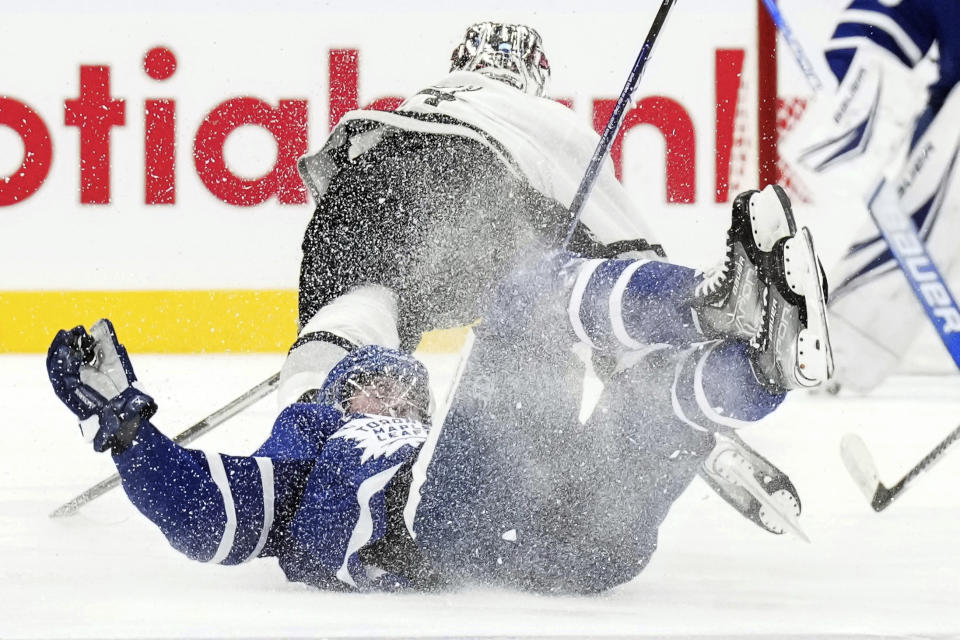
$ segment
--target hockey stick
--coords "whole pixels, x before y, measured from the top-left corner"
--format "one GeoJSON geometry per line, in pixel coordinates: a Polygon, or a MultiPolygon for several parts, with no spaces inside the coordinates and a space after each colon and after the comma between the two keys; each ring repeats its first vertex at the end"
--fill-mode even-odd
{"type": "MultiPolygon", "coordinates": [[[[867,208],[899,267],[954,362],[960,369],[960,310],[939,270],[929,254],[911,219],[901,212],[894,182],[885,174],[867,202],[867,208]]],[[[941,456],[960,435],[959,427],[954,430],[929,454],[895,485],[889,489],[880,483],[872,458],[861,438],[852,434],[845,436],[841,443],[841,454],[848,470],[876,511],[881,511],[922,471],[941,456]]],[[[789,43],[797,61],[814,90],[819,92],[823,85],[773,0],[763,0],[772,19],[789,43]]]]}
{"type": "Polygon", "coordinates": [[[763,0],[765,6],[777,29],[783,36],[791,50],[795,59],[814,91],[819,93],[823,88],[823,84],[817,74],[810,60],[806,55],[802,46],[777,6],[776,0],[763,0]]]}
{"type": "Polygon", "coordinates": [[[841,456],[847,469],[875,511],[879,512],[883,510],[907,488],[920,473],[929,469],[960,436],[960,426],[958,426],[903,477],[894,485],[888,488],[881,482],[872,457],[863,440],[855,434],[846,434],[841,441],[841,456]]]}
{"type": "MultiPolygon", "coordinates": [[[[173,442],[182,445],[188,444],[231,418],[268,395],[277,387],[280,375],[279,371],[208,416],[177,435],[173,438],[173,442]]],[[[50,514],[51,518],[63,517],[73,515],[84,505],[106,493],[120,484],[120,474],[115,474],[99,482],[58,508],[50,514]]]]}
{"type": "Polygon", "coordinates": [[[410,535],[415,538],[414,522],[417,509],[420,503],[422,486],[426,480],[426,473],[431,461],[447,416],[452,407],[455,396],[465,371],[474,343],[475,336],[471,327],[465,337],[458,354],[457,363],[452,382],[436,408],[431,419],[431,429],[411,470],[411,482],[406,504],[403,510],[403,517],[410,535]]]}
{"type": "Polygon", "coordinates": [[[651,55],[655,43],[670,11],[676,0],[663,0],[644,42],[611,114],[576,193],[570,205],[571,221],[564,240],[560,248],[566,249],[574,233],[581,216],[583,207],[591,191],[625,117],[627,106],[631,103],[645,67],[651,55]]]}

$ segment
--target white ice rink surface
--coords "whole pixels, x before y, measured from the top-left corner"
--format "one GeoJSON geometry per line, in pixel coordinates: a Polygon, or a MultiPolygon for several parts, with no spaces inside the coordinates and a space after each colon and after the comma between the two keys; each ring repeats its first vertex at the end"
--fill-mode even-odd
{"type": "MultiPolygon", "coordinates": [[[[838,452],[840,437],[849,430],[860,434],[872,450],[884,481],[891,485],[960,421],[960,376],[897,377],[869,397],[796,395],[766,422],[743,433],[745,439],[790,474],[803,499],[802,525],[813,542],[768,534],[742,518],[697,479],[676,504],[661,530],[661,545],[647,569],[631,583],[598,597],[550,597],[474,589],[438,595],[331,594],[286,582],[275,560],[260,560],[238,567],[207,566],[187,560],[169,547],[158,530],[134,510],[119,489],[88,505],[74,518],[50,520],[48,512],[113,471],[109,455],[96,455],[81,441],[74,419],[57,401],[47,383],[42,356],[1,356],[0,366],[0,638],[46,637],[217,637],[462,636],[839,637],[960,637],[960,445],[882,514],[873,513],[844,470],[838,452]]],[[[169,435],[177,433],[277,370],[281,356],[133,356],[142,383],[160,403],[156,424],[169,435]]],[[[270,397],[197,442],[197,447],[247,454],[266,436],[276,410],[270,397]]]]}

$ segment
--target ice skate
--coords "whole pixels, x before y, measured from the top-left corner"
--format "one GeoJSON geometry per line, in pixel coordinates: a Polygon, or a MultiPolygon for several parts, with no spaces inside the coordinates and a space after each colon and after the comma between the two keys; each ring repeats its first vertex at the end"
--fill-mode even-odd
{"type": "Polygon", "coordinates": [[[767,286],[776,279],[778,271],[774,252],[778,242],[795,234],[796,226],[788,198],[779,186],[771,185],[760,191],[749,191],[738,195],[733,204],[731,225],[727,233],[727,254],[722,264],[704,273],[695,290],[697,315],[701,330],[709,338],[735,338],[751,343],[760,334],[764,321],[764,311],[767,300],[767,286]]]}
{"type": "Polygon", "coordinates": [[[794,236],[779,242],[774,250],[774,268],[767,291],[764,324],[755,344],[754,366],[756,375],[763,383],[776,390],[790,390],[816,387],[833,376],[834,364],[826,313],[826,280],[815,252],[812,236],[805,226],[794,236]]]}
{"type": "Polygon", "coordinates": [[[716,444],[701,464],[699,475],[725,500],[743,515],[764,529],[775,534],[780,534],[789,531],[804,540],[809,541],[797,522],[801,507],[799,495],[788,476],[751,448],[738,435],[715,433],[716,444]]]}

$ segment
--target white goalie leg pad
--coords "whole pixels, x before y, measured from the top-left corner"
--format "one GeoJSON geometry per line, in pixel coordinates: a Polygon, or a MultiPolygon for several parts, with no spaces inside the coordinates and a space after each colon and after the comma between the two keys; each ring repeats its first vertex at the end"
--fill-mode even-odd
{"type": "Polygon", "coordinates": [[[336,342],[322,339],[307,341],[290,350],[282,368],[278,390],[278,403],[281,408],[294,402],[307,391],[320,388],[334,365],[347,354],[347,345],[360,346],[374,344],[398,349],[400,341],[398,329],[399,314],[396,294],[388,288],[380,285],[364,285],[353,289],[321,308],[302,329],[299,334],[302,339],[309,334],[334,336],[336,342]]]}
{"type": "MultiPolygon", "coordinates": [[[[960,162],[956,161],[960,153],[960,86],[951,92],[935,118],[918,141],[907,159],[888,180],[896,190],[898,210],[893,213],[881,211],[876,213],[909,217],[926,208],[918,233],[925,241],[929,252],[942,271],[946,271],[957,262],[956,238],[960,231],[960,162]]],[[[861,286],[896,268],[896,264],[889,260],[878,268],[868,268],[876,259],[888,250],[874,222],[868,218],[847,241],[853,248],[838,262],[829,266],[830,280],[839,296],[849,295],[847,289],[861,286]]]]}
{"type": "Polygon", "coordinates": [[[956,86],[951,92],[933,120],[915,145],[906,162],[899,171],[894,181],[901,214],[911,216],[927,208],[927,212],[918,229],[918,234],[925,240],[929,252],[943,272],[957,262],[957,237],[960,232],[960,127],[960,86],[956,86]]]}
{"type": "MultiPolygon", "coordinates": [[[[837,382],[844,387],[863,392],[871,390],[894,370],[913,343],[917,325],[925,323],[924,313],[873,221],[869,219],[853,238],[852,249],[830,271],[834,292],[831,296],[831,316],[838,320],[834,338],[839,363],[837,382]]],[[[931,257],[955,294],[960,288],[960,254],[957,250],[957,238],[960,234],[960,88],[955,88],[915,146],[905,164],[888,178],[888,187],[894,190],[894,198],[876,198],[873,211],[878,215],[920,222],[917,231],[931,257]]],[[[910,254],[910,246],[902,245],[900,249],[910,254]]]]}
{"type": "Polygon", "coordinates": [[[830,197],[863,198],[875,184],[875,179],[899,152],[902,159],[909,133],[916,118],[926,105],[926,62],[917,70],[908,69],[890,52],[865,40],[860,44],[844,79],[835,92],[822,92],[809,101],[801,119],[778,144],[780,154],[802,182],[816,193],[831,193],[830,197]]]}

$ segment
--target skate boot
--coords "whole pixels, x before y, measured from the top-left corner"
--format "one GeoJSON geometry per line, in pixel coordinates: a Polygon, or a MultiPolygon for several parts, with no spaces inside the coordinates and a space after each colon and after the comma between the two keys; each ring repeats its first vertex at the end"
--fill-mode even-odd
{"type": "Polygon", "coordinates": [[[753,365],[758,379],[774,392],[815,387],[833,377],[834,365],[826,313],[826,279],[814,249],[812,236],[805,226],[792,237],[779,241],[773,252],[774,261],[768,286],[763,327],[754,344],[753,365]]]}
{"type": "Polygon", "coordinates": [[[713,490],[743,515],[765,530],[775,534],[781,534],[788,531],[809,542],[807,537],[800,528],[797,519],[801,510],[799,495],[788,476],[752,449],[736,433],[718,433],[714,434],[717,443],[701,464],[699,474],[713,490]]]}
{"type": "Polygon", "coordinates": [[[733,204],[731,225],[727,233],[727,252],[724,262],[704,274],[695,289],[695,307],[701,331],[707,338],[733,338],[751,342],[760,334],[764,320],[764,311],[767,300],[767,286],[777,275],[775,251],[778,242],[795,234],[796,226],[788,197],[779,186],[771,185],[760,191],[748,191],[737,196],[733,204]]]}

